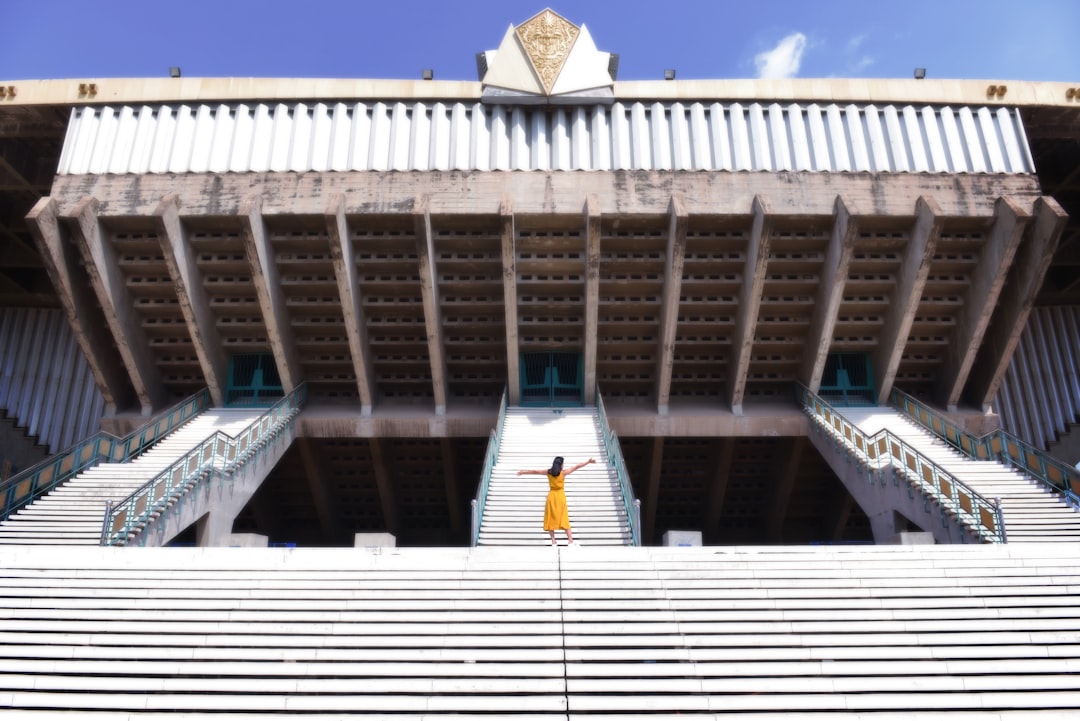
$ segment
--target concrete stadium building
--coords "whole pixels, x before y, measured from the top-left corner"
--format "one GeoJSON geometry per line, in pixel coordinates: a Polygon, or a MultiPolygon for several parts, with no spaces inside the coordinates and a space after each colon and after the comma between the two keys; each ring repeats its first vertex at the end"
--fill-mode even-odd
{"type": "Polygon", "coordinates": [[[254,719],[614,719],[618,718],[989,719],[1075,718],[1080,709],[1080,472],[1080,439],[1072,439],[1080,397],[1080,85],[1002,80],[617,80],[618,58],[571,21],[548,9],[510,28],[495,49],[477,55],[478,80],[156,79],[0,80],[0,706],[6,719],[254,719]],[[599,460],[566,481],[577,548],[552,548],[540,524],[546,487],[516,470],[546,468],[552,456],[599,460]]]}
{"type": "Polygon", "coordinates": [[[810,438],[810,424],[793,391],[797,383],[825,395],[841,387],[866,401],[887,403],[895,388],[920,399],[977,435],[1004,426],[1043,451],[1068,430],[1078,414],[1076,229],[1067,214],[1077,204],[1079,90],[1064,84],[933,80],[617,81],[618,56],[598,50],[589,33],[551,12],[510,30],[498,50],[479,54],[479,81],[196,79],[6,81],[0,104],[4,252],[2,266],[5,457],[10,474],[101,429],[124,433],[204,387],[215,405],[307,387],[294,442],[235,521],[234,529],[300,545],[349,545],[355,532],[390,532],[404,545],[467,544],[468,514],[505,389],[510,404],[593,405],[602,396],[642,510],[642,541],[657,544],[667,529],[699,529],[709,544],[869,541],[872,523],[810,438]]]}

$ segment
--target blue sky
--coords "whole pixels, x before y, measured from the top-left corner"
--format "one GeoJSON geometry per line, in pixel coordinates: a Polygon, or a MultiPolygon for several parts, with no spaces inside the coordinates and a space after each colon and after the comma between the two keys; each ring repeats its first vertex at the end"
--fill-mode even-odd
{"type": "Polygon", "coordinates": [[[434,68],[436,79],[476,80],[475,53],[497,47],[505,30],[549,6],[575,24],[587,25],[599,49],[620,54],[620,80],[660,79],[665,68],[675,68],[680,78],[821,77],[911,77],[914,67],[925,67],[929,78],[1080,81],[1080,0],[905,0],[899,3],[870,0],[648,0],[309,0],[286,2],[271,0],[3,0],[0,80],[165,76],[170,66],[181,66],[184,76],[375,78],[418,78],[423,68],[434,68]]]}

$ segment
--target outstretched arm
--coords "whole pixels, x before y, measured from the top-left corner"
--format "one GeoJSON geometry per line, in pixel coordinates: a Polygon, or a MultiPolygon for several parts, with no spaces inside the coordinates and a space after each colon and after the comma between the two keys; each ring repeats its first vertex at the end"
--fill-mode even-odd
{"type": "Polygon", "coordinates": [[[589,458],[588,460],[580,463],[568,469],[564,470],[564,476],[569,475],[585,466],[596,462],[594,458],[589,458]]]}
{"type": "Polygon", "coordinates": [[[547,475],[547,470],[530,470],[524,469],[518,471],[517,474],[518,476],[525,475],[547,475]]]}

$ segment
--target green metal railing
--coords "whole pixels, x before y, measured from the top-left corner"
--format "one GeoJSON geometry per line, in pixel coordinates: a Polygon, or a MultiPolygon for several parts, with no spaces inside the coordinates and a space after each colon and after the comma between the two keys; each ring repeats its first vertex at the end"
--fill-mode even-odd
{"type": "Polygon", "coordinates": [[[885,429],[869,436],[845,418],[832,406],[801,384],[796,384],[797,399],[816,426],[829,433],[836,443],[842,445],[866,463],[868,483],[875,483],[875,474],[884,485],[884,467],[892,467],[894,484],[900,475],[924,492],[928,511],[930,497],[937,501],[941,509],[943,526],[947,521],[948,515],[953,513],[962,524],[975,532],[981,540],[993,543],[1003,543],[1007,541],[1000,505],[983,497],[904,441],[885,429]]]}
{"type": "Polygon", "coordinates": [[[479,541],[480,527],[490,483],[492,472],[498,457],[508,404],[507,397],[507,391],[504,389],[501,401],[499,414],[496,426],[490,434],[481,478],[477,491],[477,496],[470,502],[471,525],[470,546],[477,546],[479,541]]]}
{"type": "Polygon", "coordinates": [[[114,504],[108,502],[102,526],[101,541],[102,546],[125,545],[131,535],[142,529],[153,516],[205,480],[216,474],[222,476],[234,470],[237,465],[254,457],[264,450],[266,441],[276,436],[291,423],[306,398],[306,385],[302,384],[280,400],[234,438],[220,431],[208,437],[197,446],[124,499],[114,504]]]}
{"type": "Polygon", "coordinates": [[[994,431],[980,437],[973,435],[908,394],[894,388],[890,400],[896,408],[956,449],[973,459],[1006,463],[1018,469],[1044,484],[1049,490],[1062,495],[1069,504],[1080,510],[1080,471],[1054,458],[1032,445],[1003,430],[994,431]]]}
{"type": "Polygon", "coordinates": [[[597,406],[599,414],[603,439],[609,462],[615,470],[622,496],[631,534],[631,541],[633,546],[642,546],[640,500],[634,497],[632,485],[626,465],[616,433],[610,429],[601,395],[598,389],[597,394],[597,406]]]}
{"type": "Polygon", "coordinates": [[[24,506],[85,470],[102,462],[121,463],[135,457],[209,406],[210,399],[208,390],[204,389],[173,406],[127,436],[120,438],[105,432],[100,432],[16,475],[0,484],[0,497],[4,505],[0,512],[0,521],[5,520],[24,506]]]}

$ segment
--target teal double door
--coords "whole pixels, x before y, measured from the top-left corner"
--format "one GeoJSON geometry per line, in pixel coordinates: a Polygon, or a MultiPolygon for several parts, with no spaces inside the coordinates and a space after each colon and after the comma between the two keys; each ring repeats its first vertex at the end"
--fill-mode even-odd
{"type": "Polygon", "coordinates": [[[549,407],[582,405],[584,385],[582,353],[569,351],[522,352],[520,367],[521,401],[522,406],[540,406],[549,407]]]}
{"type": "Polygon", "coordinates": [[[284,391],[273,355],[268,353],[232,354],[229,362],[228,381],[226,392],[225,405],[229,407],[268,407],[284,396],[284,391]]]}
{"type": "Polygon", "coordinates": [[[848,352],[829,353],[820,386],[819,395],[834,406],[871,406],[876,404],[876,395],[871,361],[868,353],[848,352]]]}

